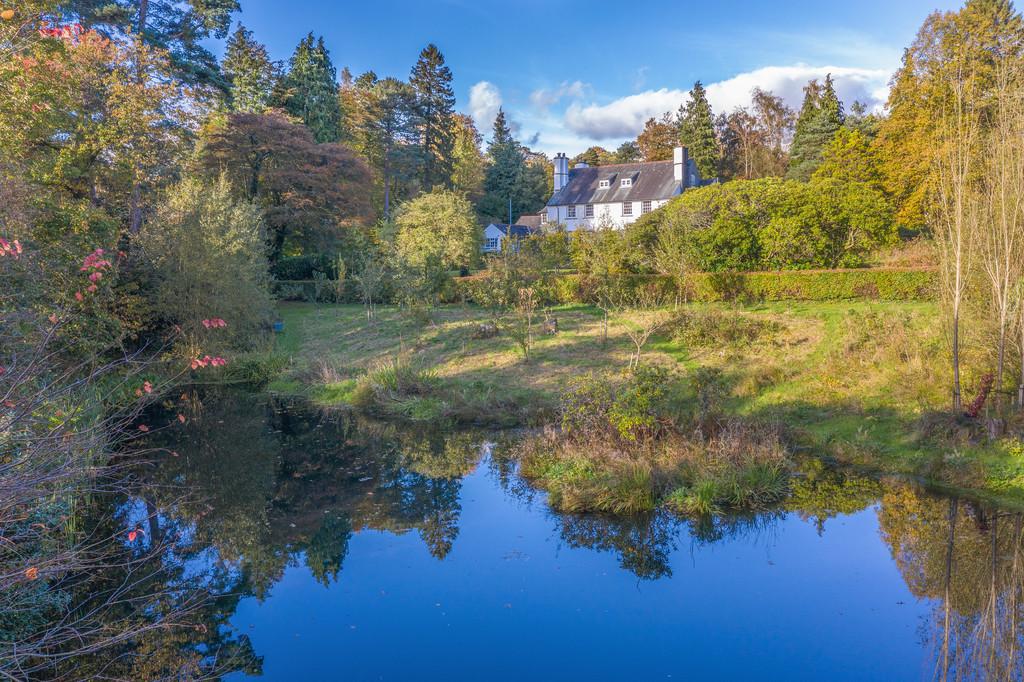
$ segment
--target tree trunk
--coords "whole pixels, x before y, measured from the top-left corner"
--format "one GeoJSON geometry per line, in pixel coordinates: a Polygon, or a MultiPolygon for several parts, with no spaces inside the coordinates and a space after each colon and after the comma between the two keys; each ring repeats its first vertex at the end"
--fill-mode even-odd
{"type": "Polygon", "coordinates": [[[1022,303],[1021,308],[1021,369],[1020,382],[1018,388],[1018,406],[1022,409],[1024,409],[1024,303],[1022,303]]]}
{"type": "Polygon", "coordinates": [[[958,411],[962,408],[960,369],[959,309],[956,305],[953,314],[952,343],[953,379],[953,410],[958,411]]]}
{"type": "Polygon", "coordinates": [[[384,186],[384,217],[386,221],[390,221],[390,160],[386,154],[383,172],[384,186]]]}

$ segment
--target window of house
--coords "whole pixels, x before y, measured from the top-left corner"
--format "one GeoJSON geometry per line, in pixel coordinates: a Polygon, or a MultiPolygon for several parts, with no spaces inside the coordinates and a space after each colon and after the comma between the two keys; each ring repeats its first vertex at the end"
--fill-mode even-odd
{"type": "Polygon", "coordinates": [[[610,187],[610,180],[600,180],[599,183],[599,188],[602,189],[606,189],[610,187]]]}
{"type": "Polygon", "coordinates": [[[641,207],[641,213],[644,214],[652,212],[652,201],[643,201],[641,207]]]}
{"type": "Polygon", "coordinates": [[[571,204],[567,209],[567,217],[574,219],[577,217],[576,206],[571,204]]]}
{"type": "Polygon", "coordinates": [[[496,251],[499,249],[500,239],[496,238],[486,238],[485,241],[485,250],[490,251],[496,251]]]}
{"type": "Polygon", "coordinates": [[[633,216],[633,202],[623,202],[622,207],[622,216],[633,216]]]}
{"type": "Polygon", "coordinates": [[[594,218],[594,208],[593,204],[586,204],[584,214],[585,218],[594,218]]]}
{"type": "Polygon", "coordinates": [[[632,179],[630,178],[623,178],[620,182],[620,187],[624,188],[631,187],[632,185],[632,179]]]}

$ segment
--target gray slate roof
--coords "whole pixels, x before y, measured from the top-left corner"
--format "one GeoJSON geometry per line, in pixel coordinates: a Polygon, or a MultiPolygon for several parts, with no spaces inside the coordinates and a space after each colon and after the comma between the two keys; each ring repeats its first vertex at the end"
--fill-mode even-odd
{"type": "Polygon", "coordinates": [[[516,224],[521,225],[534,229],[539,229],[542,224],[542,215],[539,213],[535,214],[529,214],[521,215],[516,224]]]}
{"type": "MultiPolygon", "coordinates": [[[[527,225],[516,224],[511,226],[512,236],[516,238],[524,238],[535,234],[538,230],[527,225]]],[[[498,223],[491,223],[488,227],[492,226],[496,228],[504,235],[508,236],[510,226],[508,224],[498,223]]]]}
{"type": "Polygon", "coordinates": [[[549,200],[547,206],[557,206],[655,200],[666,200],[678,194],[681,186],[674,179],[673,160],[570,169],[567,184],[549,200]],[[633,178],[632,187],[622,188],[619,181],[624,178],[633,178]],[[606,189],[599,188],[599,181],[605,179],[610,180],[610,187],[606,189]]]}

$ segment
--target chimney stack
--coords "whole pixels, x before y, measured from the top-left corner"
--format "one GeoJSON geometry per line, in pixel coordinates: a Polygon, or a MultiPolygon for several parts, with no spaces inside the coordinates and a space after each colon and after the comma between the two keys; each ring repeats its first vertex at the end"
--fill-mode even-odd
{"type": "Polygon", "coordinates": [[[568,158],[564,153],[560,153],[553,159],[554,172],[554,178],[553,189],[556,194],[568,183],[568,158]]]}
{"type": "Polygon", "coordinates": [[[688,151],[686,147],[679,146],[673,149],[674,179],[684,190],[687,186],[688,172],[688,151]]]}

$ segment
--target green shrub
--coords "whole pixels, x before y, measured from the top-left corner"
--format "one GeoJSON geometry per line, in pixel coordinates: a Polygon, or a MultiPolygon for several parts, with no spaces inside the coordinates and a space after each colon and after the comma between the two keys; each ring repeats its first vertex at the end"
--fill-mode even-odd
{"type": "MultiPolygon", "coordinates": [[[[692,302],[738,301],[743,302],[799,300],[815,301],[869,300],[900,301],[935,300],[938,288],[938,272],[930,269],[856,269],[850,270],[695,273],[688,274],[685,299],[692,302]]],[[[588,275],[570,274],[559,276],[538,284],[537,289],[541,304],[595,303],[601,281],[588,275]]],[[[653,285],[662,301],[675,298],[676,287],[672,278],[667,276],[626,274],[610,278],[625,304],[635,303],[644,289],[653,285]]],[[[485,284],[485,274],[472,277],[455,279],[455,300],[478,302],[478,293],[485,284]]]]}
{"type": "Polygon", "coordinates": [[[773,336],[784,329],[781,324],[773,320],[712,309],[708,310],[684,310],[675,314],[666,329],[673,339],[688,348],[702,348],[726,346],[745,346],[773,336]]]}
{"type": "Polygon", "coordinates": [[[269,329],[271,302],[267,286],[266,237],[258,205],[234,199],[229,183],[223,177],[213,185],[189,178],[168,190],[152,220],[147,221],[135,242],[143,264],[150,268],[153,275],[153,301],[163,323],[169,328],[176,328],[179,351],[193,357],[203,353],[214,354],[225,349],[252,349],[269,329]],[[221,318],[227,321],[227,327],[211,331],[201,323],[208,318],[221,318]]]}
{"type": "Polygon", "coordinates": [[[328,279],[337,280],[337,259],[327,254],[312,254],[308,255],[281,258],[271,266],[271,275],[277,280],[314,280],[314,273],[323,273],[328,279]]]}

